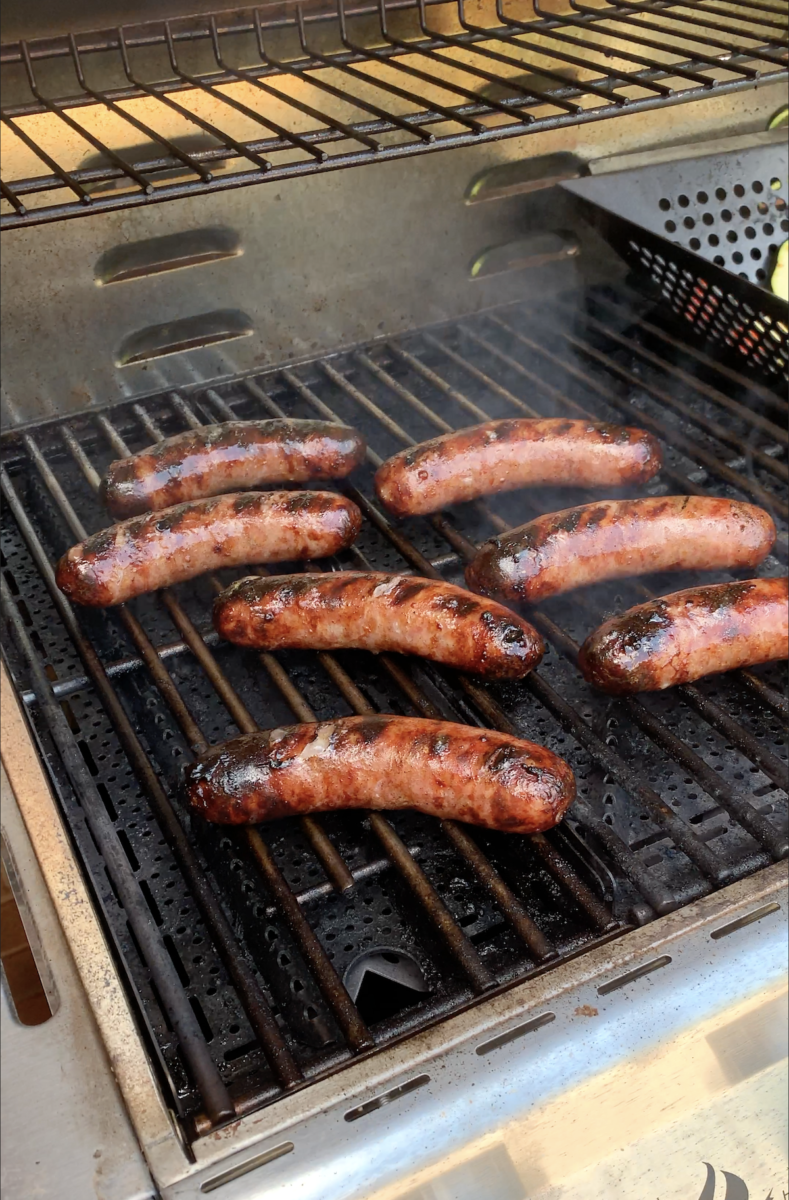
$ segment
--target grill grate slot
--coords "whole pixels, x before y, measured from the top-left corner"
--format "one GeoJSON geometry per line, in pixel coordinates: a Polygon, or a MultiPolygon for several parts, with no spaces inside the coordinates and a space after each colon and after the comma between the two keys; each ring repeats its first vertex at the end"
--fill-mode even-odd
{"type": "MultiPolygon", "coordinates": [[[[49,737],[47,719],[68,696],[72,738],[89,749],[104,818],[113,829],[154,935],[178,970],[187,1004],[237,1115],[512,983],[787,854],[783,666],[736,673],[664,695],[613,702],[588,690],[574,665],[576,645],[604,615],[652,594],[635,580],[560,598],[535,615],[550,645],[544,663],[526,682],[487,688],[435,665],[360,653],[249,655],[206,635],[213,595],[230,576],[185,585],[107,613],[74,612],[55,586],[51,562],[75,538],[106,523],[94,493],[109,460],[183,428],[219,418],[281,415],[334,417],[359,425],[369,440],[368,462],[343,489],[363,507],[365,528],[343,564],[456,578],[477,542],[534,514],[587,499],[581,493],[540,490],[500,496],[429,518],[391,524],[372,500],[370,469],[386,454],[436,431],[519,412],[652,422],[663,437],[667,464],[656,489],[765,498],[783,529],[787,490],[782,472],[768,469],[756,452],[775,441],[781,446],[770,466],[785,466],[785,442],[774,419],[781,400],[737,378],[648,324],[628,293],[590,293],[576,304],[558,303],[538,317],[522,305],[313,363],[211,386],[209,382],[4,437],[2,447],[4,605],[38,641],[26,664],[9,648],[9,665],[43,745],[49,737]],[[179,793],[180,766],[191,754],[240,730],[375,710],[438,715],[529,735],[567,757],[576,771],[580,794],[562,832],[517,839],[411,814],[340,814],[237,832],[202,827],[184,812],[179,793]],[[368,1029],[342,982],[354,962],[378,950],[403,955],[422,976],[428,991],[368,1029]],[[728,465],[733,437],[754,451],[745,468],[728,465]],[[90,712],[101,721],[101,741],[91,740],[90,712]],[[42,671],[55,691],[46,706],[42,671]],[[671,412],[660,402],[670,388],[671,412]]],[[[148,1024],[150,1042],[192,1132],[211,1127],[210,1108],[161,1010],[157,971],[143,972],[116,898],[107,894],[99,850],[85,837],[77,796],[53,765],[61,799],[148,1024]]],[[[658,592],[683,585],[674,579],[648,581],[658,592]]],[[[771,556],[766,572],[785,569],[771,556]]],[[[785,532],[776,552],[786,558],[785,532]]]]}
{"type": "Polygon", "coordinates": [[[263,18],[258,9],[131,25],[110,33],[86,33],[7,44],[0,53],[12,94],[0,117],[8,134],[0,196],[0,226],[10,228],[126,208],[369,162],[511,137],[699,99],[786,78],[786,39],[779,19],[767,19],[755,0],[740,0],[735,8],[695,8],[691,19],[682,5],[661,3],[574,5],[571,14],[552,13],[533,0],[533,17],[517,21],[500,0],[472,23],[461,0],[380,3],[330,12],[263,18]]]}

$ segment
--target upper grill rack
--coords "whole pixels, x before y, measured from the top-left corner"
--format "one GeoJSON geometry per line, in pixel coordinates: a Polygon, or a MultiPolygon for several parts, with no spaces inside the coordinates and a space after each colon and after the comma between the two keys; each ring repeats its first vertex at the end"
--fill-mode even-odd
{"type": "MultiPolygon", "coordinates": [[[[565,960],[568,955],[786,855],[783,667],[743,672],[664,695],[613,703],[586,688],[573,664],[577,642],[607,611],[638,601],[646,589],[634,581],[565,598],[534,614],[552,648],[526,683],[485,689],[473,680],[390,656],[280,654],[252,656],[202,635],[217,582],[202,580],[108,613],[74,612],[54,584],[50,562],[70,541],[107,522],[94,500],[97,480],[109,460],[182,428],[230,416],[317,415],[354,421],[369,438],[369,466],[409,441],[490,416],[565,414],[636,420],[662,436],[667,464],[654,489],[738,495],[769,506],[785,530],[786,516],[786,401],[675,342],[638,315],[631,295],[600,293],[580,313],[569,301],[541,314],[519,306],[316,363],[214,386],[203,384],[4,438],[3,609],[16,637],[9,663],[54,776],[70,823],[180,1112],[200,1129],[254,1106],[498,988],[565,960]],[[188,822],[178,796],[179,765],[189,754],[243,730],[352,712],[404,711],[515,730],[555,748],[573,764],[581,786],[565,832],[527,839],[505,838],[405,814],[339,815],[234,835],[188,822]],[[367,1020],[341,981],[374,941],[412,958],[425,977],[427,996],[390,1018],[367,1020]]],[[[372,502],[369,471],[346,490],[363,508],[367,523],[346,564],[452,577],[480,539],[533,513],[582,500],[572,493],[506,496],[429,519],[391,525],[372,502]]]]}
{"type": "Polygon", "coordinates": [[[377,4],[345,11],[340,0],[337,13],[270,16],[271,9],[140,24],[106,33],[24,41],[2,47],[6,97],[0,117],[7,132],[0,195],[0,227],[11,228],[133,206],[577,124],[734,91],[787,77],[786,7],[749,0],[585,4],[571,0],[568,13],[551,12],[535,0],[528,20],[521,6],[483,0],[467,15],[463,0],[441,3],[377,4]]]}

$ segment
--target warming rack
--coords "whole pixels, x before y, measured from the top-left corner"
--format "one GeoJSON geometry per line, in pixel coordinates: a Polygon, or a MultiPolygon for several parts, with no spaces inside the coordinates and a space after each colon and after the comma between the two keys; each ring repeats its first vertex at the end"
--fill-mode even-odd
{"type": "Polygon", "coordinates": [[[469,15],[463,1],[347,6],[340,0],[336,12],[315,13],[299,4],[282,14],[272,7],[131,25],[94,34],[73,34],[7,44],[0,51],[6,98],[0,115],[6,140],[0,198],[0,228],[12,228],[120,209],[596,121],[737,91],[787,79],[787,6],[762,0],[694,0],[684,3],[568,0],[567,11],[554,13],[535,0],[528,20],[522,7],[499,0],[469,15]]]}

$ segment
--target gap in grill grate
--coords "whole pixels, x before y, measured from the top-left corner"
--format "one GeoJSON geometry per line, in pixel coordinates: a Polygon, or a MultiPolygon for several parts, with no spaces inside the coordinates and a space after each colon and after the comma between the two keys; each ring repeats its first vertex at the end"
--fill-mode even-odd
{"type": "MultiPolygon", "coordinates": [[[[702,682],[694,693],[663,693],[630,705],[594,694],[554,639],[534,683],[501,684],[478,693],[459,677],[428,664],[397,660],[412,690],[406,694],[384,660],[355,651],[336,654],[331,671],[311,653],[282,652],[276,659],[300,698],[319,719],[353,712],[353,684],[375,710],[419,715],[430,703],[447,718],[486,725],[500,713],[521,732],[566,757],[577,774],[580,797],[561,830],[533,840],[470,830],[471,843],[518,904],[495,899],[452,830],[416,813],[389,813],[384,830],[358,812],[326,815],[320,825],[356,881],[350,892],[338,893],[302,826],[280,821],[261,829],[267,869],[244,834],[192,821],[180,804],[180,773],[190,747],[161,690],[140,662],[133,634],[117,612],[79,612],[80,626],[98,653],[229,924],[233,953],[245,961],[292,1059],[295,1087],[347,1062],[352,1054],[406,1035],[609,936],[768,864],[786,837],[786,793],[775,773],[786,768],[785,726],[774,704],[787,679],[784,664],[702,682]],[[455,951],[414,896],[412,863],[424,874],[458,934],[455,951]],[[419,988],[395,982],[386,994],[373,967],[387,953],[419,988]],[[330,978],[357,980],[371,954],[373,964],[350,1009],[330,978]],[[673,826],[654,807],[655,793],[673,812],[673,826]],[[720,714],[734,722],[734,733],[721,731],[720,714]]],[[[579,408],[605,420],[659,423],[667,466],[650,490],[655,494],[695,489],[768,503],[786,531],[786,440],[771,453],[782,402],[757,389],[745,394],[707,362],[703,373],[687,378],[687,359],[642,320],[642,307],[627,293],[596,293],[563,301],[551,312],[514,307],[285,371],[189,390],[188,404],[201,420],[271,415],[316,416],[322,406],[360,428],[382,457],[404,444],[392,427],[384,429],[374,406],[415,440],[489,416],[578,414],[579,408]]],[[[91,532],[107,522],[60,433],[69,428],[99,473],[116,454],[98,420],[88,415],[3,439],[2,572],[20,616],[51,679],[61,687],[67,720],[215,1063],[240,1113],[276,1097],[282,1088],[217,941],[132,765],[33,561],[36,538],[51,562],[74,540],[45,476],[30,457],[39,446],[78,517],[91,532]]],[[[29,703],[31,719],[160,1071],[189,1129],[205,1129],[204,1103],[162,1009],[161,998],[130,932],[38,704],[29,703]]],[[[399,547],[368,519],[356,546],[375,569],[408,571],[421,554],[458,583],[463,565],[451,546],[452,529],[475,542],[495,532],[485,509],[468,504],[448,514],[449,525],[419,519],[398,523],[399,547]]],[[[239,731],[201,665],[181,647],[174,619],[157,597],[143,597],[129,606],[153,645],[176,647],[161,661],[205,739],[216,743],[239,731]]],[[[261,728],[291,723],[297,718],[276,679],[257,657],[209,639],[215,662],[261,728]]],[[[625,580],[545,605],[549,620],[578,642],[607,614],[640,601],[639,581],[625,580]]],[[[538,489],[491,498],[488,509],[510,523],[587,499],[582,492],[538,489]]],[[[172,589],[183,613],[208,634],[213,589],[205,579],[172,589]]],[[[151,443],[131,403],[104,411],[132,451],[151,443]]],[[[144,401],[144,408],[167,435],[184,427],[183,415],[164,394],[144,401]]],[[[6,653],[17,690],[26,694],[32,682],[14,641],[6,653]]],[[[785,537],[767,561],[762,573],[785,572],[785,537]]],[[[644,581],[660,592],[694,582],[677,576],[644,581]]],[[[371,469],[363,467],[352,482],[371,501],[371,469]]],[[[350,553],[339,566],[359,565],[350,553]]]]}

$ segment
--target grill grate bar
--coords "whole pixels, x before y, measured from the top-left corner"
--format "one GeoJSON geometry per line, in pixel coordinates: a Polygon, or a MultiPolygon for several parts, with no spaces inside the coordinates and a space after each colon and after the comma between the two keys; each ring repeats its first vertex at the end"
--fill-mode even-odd
{"type": "MultiPolygon", "coordinates": [[[[370,813],[367,819],[392,861],[431,917],[442,936],[478,991],[487,990],[494,982],[475,951],[402,841],[382,814],[370,813]]],[[[476,845],[451,821],[441,821],[441,827],[493,896],[510,922],[539,962],[555,957],[556,952],[476,845]]],[[[321,652],[316,657],[356,715],[373,715],[376,711],[332,654],[321,652]]],[[[422,715],[429,718],[440,718],[440,713],[422,691],[387,654],[379,657],[385,670],[404,692],[422,715]]],[[[586,909],[599,921],[602,913],[602,929],[611,927],[610,913],[589,893],[586,909]]],[[[225,419],[236,419],[233,411],[213,389],[208,389],[206,395],[225,419]]],[[[271,416],[284,416],[284,411],[256,387],[253,392],[265,397],[266,410],[271,416]]],[[[583,883],[567,867],[568,877],[573,876],[575,891],[587,900],[583,883]]],[[[314,714],[302,699],[302,720],[315,720],[314,714]]],[[[357,549],[355,557],[366,571],[371,566],[357,549]]],[[[318,569],[315,564],[308,564],[311,570],[318,569]]],[[[430,572],[441,578],[434,567],[430,572]]],[[[329,419],[337,420],[333,413],[329,419]]]]}
{"type": "MultiPolygon", "coordinates": [[[[292,894],[259,834],[252,830],[246,830],[251,849],[263,871],[267,884],[275,896],[292,931],[314,974],[322,992],[347,1040],[354,1050],[368,1049],[373,1045],[372,1039],[332,964],[295,901],[282,903],[286,893],[292,900],[292,894]]],[[[136,618],[131,618],[125,606],[118,606],[124,623],[134,640],[157,687],[183,732],[195,756],[208,748],[208,743],[136,618]]],[[[62,489],[32,438],[26,434],[25,443],[40,474],[76,537],[84,538],[86,534],[62,489]]],[[[64,441],[72,448],[66,435],[69,431],[64,429],[64,441]]],[[[124,444],[116,432],[117,444],[124,444]]],[[[74,455],[79,463],[81,455],[74,455]]],[[[91,466],[91,474],[96,475],[91,466]]]]}
{"type": "MultiPolygon", "coordinates": [[[[716,22],[705,21],[696,16],[692,18],[671,12],[652,4],[643,3],[636,6],[618,3],[618,0],[611,0],[612,7],[618,11],[610,16],[613,22],[631,26],[656,30],[671,37],[713,47],[738,56],[754,58],[771,63],[784,60],[779,54],[762,44],[749,48],[736,41],[725,42],[720,39],[699,34],[698,29],[702,28],[717,32],[733,33],[731,29],[716,22]],[[689,33],[642,19],[644,11],[681,24],[693,24],[693,32],[689,33]],[[622,16],[620,10],[637,15],[638,20],[631,16],[622,16]]],[[[572,6],[577,12],[593,15],[598,10],[575,1],[572,6]]],[[[758,36],[738,28],[735,35],[759,42],[758,36]]]]}
{"type": "MultiPolygon", "coordinates": [[[[785,835],[777,833],[767,820],[753,808],[748,795],[741,789],[735,789],[726,784],[708,764],[679,738],[636,697],[619,701],[631,717],[647,735],[695,778],[709,795],[715,799],[762,845],[768,849],[775,860],[779,861],[789,854],[789,841],[785,835]]],[[[579,645],[544,614],[535,611],[530,617],[571,662],[576,663],[579,645]]],[[[738,734],[746,733],[736,723],[732,723],[738,734]]],[[[746,750],[741,744],[737,749],[746,750]]],[[[753,749],[749,741],[748,749],[753,749]]]]}
{"type": "MultiPolygon", "coordinates": [[[[670,363],[635,340],[624,336],[606,323],[586,313],[583,320],[589,327],[599,331],[607,338],[627,348],[649,363],[657,367],[665,374],[680,381],[734,416],[752,425],[767,437],[785,446],[789,444],[789,431],[745,405],[733,399],[681,368],[670,363]]],[[[623,310],[604,297],[599,297],[596,302],[614,315],[623,314],[623,310]]],[[[691,420],[696,420],[698,415],[691,406],[681,405],[674,401],[678,411],[691,420]]],[[[644,322],[637,323],[652,333],[656,328],[644,322]]],[[[569,311],[566,304],[560,303],[559,307],[565,312],[569,311]]],[[[721,438],[721,433],[716,431],[715,436],[721,438]]],[[[781,478],[786,479],[785,473],[781,478]]]]}
{"type": "MultiPolygon", "coordinates": [[[[719,884],[731,878],[732,868],[721,861],[700,841],[691,828],[663,803],[659,796],[642,782],[631,768],[594,735],[582,718],[557,694],[533,672],[527,679],[526,684],[596,760],[629,791],[638,797],[659,824],[665,827],[674,841],[705,875],[719,884]]],[[[344,489],[418,570],[423,571],[428,564],[401,534],[395,539],[391,537],[392,528],[379,512],[353,488],[344,489]]],[[[411,437],[330,364],[322,363],[324,372],[352,398],[376,416],[380,413],[387,428],[392,432],[397,429],[404,444],[415,444],[411,437]]],[[[433,522],[454,548],[466,559],[472,558],[477,548],[457,534],[448,523],[440,518],[433,518],[433,522]]]]}
{"type": "Polygon", "coordinates": [[[153,143],[158,143],[176,160],[184,165],[205,183],[209,183],[213,175],[204,166],[178,147],[175,143],[155,131],[148,125],[129,112],[123,109],[105,94],[90,87],[85,80],[82,62],[74,35],[69,33],[69,44],[72,58],[79,83],[85,93],[143,134],[153,143]]]}
{"type": "Polygon", "coordinates": [[[744,0],[737,12],[707,8],[686,16],[679,4],[608,5],[598,10],[575,3],[574,13],[558,16],[534,4],[534,19],[525,23],[505,15],[500,1],[488,27],[467,21],[463,1],[457,0],[457,34],[430,29],[423,0],[396,7],[417,17],[421,32],[414,38],[397,37],[388,27],[385,5],[377,5],[355,38],[355,16],[340,3],[336,12],[305,16],[300,8],[267,24],[296,51],[292,60],[274,57],[264,46],[262,16],[250,9],[224,24],[211,12],[185,26],[176,18],[123,28],[108,34],[72,34],[2,47],[3,64],[23,63],[32,98],[3,112],[5,123],[52,174],[20,178],[5,169],[0,224],[3,228],[41,223],[299,175],[564,127],[737,91],[760,80],[786,79],[787,60],[776,25],[753,0],[744,0]],[[154,151],[138,164],[124,156],[120,131],[114,145],[105,145],[66,111],[95,105],[109,110],[122,128],[144,133],[154,151]],[[83,169],[74,150],[67,165],[58,165],[40,144],[32,117],[46,112],[103,155],[100,166],[83,169]],[[78,94],[45,96],[36,81],[33,63],[46,69],[61,57],[68,57],[77,71],[78,94]],[[169,111],[212,136],[217,145],[194,154],[157,132],[169,111]],[[130,52],[141,47],[165,49],[172,73],[166,78],[145,77],[131,66],[130,52]],[[115,66],[128,81],[121,87],[100,90],[86,81],[88,60],[97,53],[108,70],[115,66]],[[238,31],[255,34],[258,60],[240,67],[227,60],[238,31]],[[206,49],[213,59],[211,68],[192,73],[181,66],[183,41],[206,49]],[[174,95],[212,98],[229,119],[210,122],[174,95]],[[241,139],[230,132],[235,113],[267,132],[263,139],[241,139]],[[155,115],[145,123],[121,106],[124,101],[146,97],[155,115]],[[245,82],[262,104],[241,100],[232,90],[245,82]],[[311,89],[310,100],[287,92],[292,79],[311,89]],[[283,123],[266,112],[269,99],[289,115],[283,123]],[[46,200],[48,191],[69,188],[75,198],[46,200]],[[114,181],[129,185],[127,190],[95,190],[114,181]],[[438,90],[458,103],[438,102],[430,97],[438,90]],[[546,86],[528,83],[527,75],[539,76],[546,86]],[[25,206],[17,200],[22,193],[36,198],[25,206]],[[567,68],[583,77],[567,82],[567,68]],[[175,183],[166,173],[182,171],[175,183]]]}
{"type": "MultiPolygon", "coordinates": [[[[660,41],[637,35],[631,32],[619,33],[613,27],[608,31],[612,40],[635,44],[662,51],[676,53],[683,58],[688,52],[686,47],[678,46],[667,39],[660,41]]],[[[578,16],[574,17],[569,14],[551,13],[548,25],[559,24],[582,29],[588,29],[588,21],[578,16]]],[[[758,78],[759,72],[756,68],[747,67],[728,59],[726,67],[751,79],[758,78]]],[[[719,68],[721,59],[699,53],[698,47],[694,45],[691,61],[719,68]]],[[[707,76],[672,65],[671,73],[707,84],[707,76]]],[[[535,10],[541,15],[547,15],[537,0],[535,0],[535,10]]],[[[632,21],[630,27],[643,28],[655,27],[632,21]]],[[[623,22],[624,18],[618,16],[612,19],[617,22],[623,22]]],[[[590,44],[589,48],[600,52],[600,48],[590,44]]],[[[758,58],[758,52],[752,51],[749,55],[758,58]]],[[[553,31],[546,27],[545,32],[554,36],[553,31]]],[[[649,63],[654,69],[658,69],[658,63],[649,63]]],[[[693,38],[694,42],[699,42],[699,38],[693,38]]],[[[576,6],[580,12],[582,6],[576,6]]],[[[587,8],[587,12],[595,11],[587,8]]]]}
{"type": "Polygon", "coordinates": [[[165,945],[150,920],[149,911],[111,821],[70,730],[65,714],[53,695],[43,666],[28,634],[5,579],[0,579],[0,594],[4,616],[11,628],[28,664],[48,725],[72,784],[79,794],[90,830],[100,850],[126,916],[179,1042],[182,1053],[196,1081],[211,1121],[220,1123],[234,1117],[235,1111],[229,1093],[214,1063],[196,1017],[192,1010],[165,945]]]}
{"type": "Polygon", "coordinates": [[[301,1080],[302,1074],[289,1051],[252,970],[223,912],[218,898],[201,866],[173,808],[113,688],[95,651],[80,629],[71,606],[57,586],[52,567],[5,469],[0,466],[0,488],[57,611],[99,694],[139,780],[150,800],[158,821],[188,881],[203,918],[213,937],[228,972],[236,987],[275,1076],[283,1088],[292,1087],[301,1080]]]}
{"type": "MultiPolygon", "coordinates": [[[[340,834],[342,854],[325,838],[347,873],[349,901],[333,892],[330,871],[324,881],[291,882],[280,865],[280,855],[304,852],[291,833],[263,841],[263,829],[244,830],[237,841],[247,874],[238,885],[265,902],[238,914],[242,929],[253,918],[288,930],[304,962],[294,968],[332,1012],[342,1035],[331,1049],[321,1049],[302,1065],[304,1046],[297,1061],[284,1036],[304,1040],[295,1011],[281,1016],[286,1036],[272,1016],[251,963],[257,960],[254,940],[243,952],[226,921],[221,904],[232,906],[235,884],[221,902],[181,827],[180,808],[172,808],[121,704],[124,675],[144,667],[163,701],[155,722],[172,715],[171,730],[180,728],[198,751],[208,743],[204,731],[217,712],[226,728],[229,716],[240,730],[256,730],[253,700],[235,680],[242,659],[228,646],[215,655],[196,614],[187,613],[174,592],[159,595],[158,621],[171,620],[181,640],[168,643],[159,624],[155,643],[131,612],[112,610],[132,640],[136,652],[102,665],[65,599],[56,589],[53,572],[34,527],[19,502],[8,472],[27,468],[39,479],[76,538],[84,536],[79,495],[69,499],[69,480],[85,481],[94,496],[108,445],[117,456],[127,455],[143,433],[152,442],[169,435],[177,427],[198,428],[214,419],[247,419],[263,413],[270,416],[294,416],[303,406],[328,420],[349,423],[349,409],[359,411],[355,422],[377,444],[377,430],[399,445],[413,445],[411,414],[418,431],[427,423],[438,432],[492,418],[482,397],[490,395],[503,409],[534,417],[567,411],[596,421],[604,418],[562,392],[562,376],[553,384],[536,372],[556,378],[552,360],[514,340],[506,321],[517,327],[523,306],[500,310],[507,315],[502,329],[491,322],[490,314],[416,333],[392,343],[381,341],[373,346],[292,368],[276,368],[257,378],[224,379],[214,384],[198,380],[180,389],[125,402],[117,419],[111,410],[47,424],[38,432],[12,435],[7,467],[0,468],[0,483],[10,511],[87,670],[82,678],[72,671],[47,684],[53,704],[93,681],[203,914],[215,907],[212,919],[205,919],[241,1002],[248,1014],[257,999],[273,1029],[262,1035],[260,1014],[252,1021],[261,1049],[272,1067],[276,1083],[261,1081],[254,1052],[237,1044],[231,1045],[238,1065],[221,1072],[233,1078],[233,1102],[238,1116],[276,1098],[281,1089],[296,1087],[347,1064],[351,1055],[362,1055],[494,990],[551,968],[579,951],[554,922],[573,898],[572,939],[580,946],[620,934],[625,925],[597,896],[613,897],[617,914],[628,909],[639,922],[672,909],[787,854],[787,840],[766,816],[771,811],[772,798],[757,811],[747,787],[731,783],[732,764],[721,775],[641,699],[628,700],[621,707],[639,738],[643,735],[648,759],[671,780],[673,767],[697,783],[705,794],[700,803],[681,815],[664,803],[660,791],[646,786],[646,759],[633,768],[598,724],[611,706],[587,715],[574,664],[578,643],[565,630],[588,622],[581,609],[593,612],[601,602],[593,594],[569,598],[571,616],[552,621],[539,612],[532,617],[559,653],[548,655],[541,670],[515,689],[524,705],[511,711],[508,687],[501,702],[481,683],[427,662],[377,655],[369,676],[356,651],[341,659],[332,653],[297,657],[292,668],[270,654],[259,657],[272,684],[300,721],[312,721],[340,698],[357,714],[400,710],[399,696],[425,718],[457,714],[455,718],[530,737],[533,717],[542,728],[548,720],[561,747],[563,729],[574,742],[569,757],[578,756],[579,785],[588,778],[596,793],[600,786],[614,789],[596,800],[585,798],[590,788],[582,786],[563,831],[499,844],[498,835],[476,834],[453,822],[428,822],[430,834],[404,833],[398,817],[364,813],[364,829],[373,835],[358,846],[361,859],[348,854],[345,839],[358,837],[347,822],[340,834]],[[350,913],[356,905],[369,903],[359,889],[372,884],[376,897],[387,895],[387,871],[397,881],[399,903],[411,904],[403,912],[416,913],[415,928],[434,929],[446,956],[433,957],[444,972],[452,960],[460,970],[449,976],[450,993],[442,992],[382,1025],[370,1025],[365,1007],[354,1003],[341,983],[342,969],[324,949],[324,924],[336,899],[350,913]],[[479,887],[484,920],[495,933],[492,942],[484,923],[476,936],[444,898],[449,861],[472,887],[479,887]],[[529,862],[540,862],[537,876],[527,869],[524,883],[509,884],[511,854],[529,855],[529,862]],[[544,901],[527,899],[539,879],[554,881],[548,884],[552,910],[542,915],[544,901]],[[612,826],[617,809],[604,810],[604,820],[596,808],[604,803],[623,805],[629,835],[612,826]],[[528,400],[546,396],[548,413],[542,414],[510,389],[528,382],[528,400]],[[65,474],[49,459],[66,449],[68,462],[65,474]],[[570,863],[583,862],[583,874],[595,878],[594,892],[570,863]],[[433,856],[423,862],[423,837],[429,836],[433,856]],[[515,972],[498,964],[518,954],[515,972]],[[164,662],[171,657],[177,665],[172,677],[164,662]],[[503,370],[490,374],[490,357],[503,370]],[[659,854],[641,852],[663,844],[659,854]],[[175,681],[183,675],[192,691],[175,681]]],[[[497,531],[510,527],[496,510],[510,511],[504,496],[468,507],[453,517],[442,514],[414,524],[394,525],[357,487],[345,480],[340,486],[365,514],[377,550],[368,551],[363,541],[348,552],[358,569],[375,569],[367,555],[383,554],[388,565],[393,550],[417,573],[443,579],[442,569],[457,572],[476,549],[486,527],[497,531]]],[[[771,780],[782,779],[783,763],[722,706],[700,691],[695,708],[693,692],[685,700],[694,720],[700,718],[771,780]]],[[[786,714],[780,695],[756,674],[743,672],[730,677],[772,713],[786,714]]],[[[639,344],[622,344],[610,336],[604,305],[590,302],[600,329],[587,325],[595,346],[604,345],[609,354],[619,349],[636,358],[642,353],[639,344]]],[[[600,396],[609,405],[609,393],[597,380],[605,380],[608,354],[576,377],[579,397],[600,396]]],[[[205,832],[204,851],[221,877],[241,867],[205,832]]],[[[332,1036],[320,1013],[310,1046],[330,1047],[332,1036]]],[[[646,378],[661,385],[670,365],[655,355],[646,378]]],[[[194,1111],[195,1090],[187,1110],[199,1131],[210,1128],[211,1120],[194,1111]]],[[[41,713],[39,684],[22,697],[41,713]]],[[[276,1000],[289,982],[270,977],[276,1000]]],[[[15,590],[22,578],[9,563],[8,580],[15,590]]],[[[366,462],[375,468],[382,461],[376,450],[369,449],[366,462]]],[[[738,420],[741,414],[726,405],[718,405],[721,414],[738,420]]],[[[695,380],[672,377],[703,395],[695,380]]],[[[636,581],[623,586],[650,594],[636,581]]],[[[713,431],[709,431],[713,449],[721,443],[713,431]]],[[[770,788],[757,787],[756,796],[766,796],[770,788]]],[[[713,405],[719,392],[704,396],[713,405]]],[[[307,570],[320,570],[320,565],[304,565],[307,570]]]]}
{"type": "MultiPolygon", "coordinates": [[[[652,790],[644,785],[622,759],[617,756],[615,761],[606,745],[595,737],[593,743],[588,732],[580,730],[581,719],[553,690],[545,691],[540,680],[540,697],[550,709],[573,733],[596,758],[591,745],[604,754],[604,759],[597,759],[629,790],[636,788],[634,792],[676,843],[708,877],[719,883],[730,876],[730,868],[720,863],[689,827],[652,790]]],[[[743,814],[750,832],[757,832],[757,839],[779,858],[785,855],[787,846],[747,803],[716,785],[716,792],[726,796],[727,807],[733,815],[743,814]]],[[[388,430],[406,445],[414,444],[414,439],[333,366],[323,362],[323,370],[344,392],[382,422],[388,430]]],[[[764,768],[765,752],[758,742],[711,702],[705,701],[705,710],[701,715],[711,714],[743,753],[764,768]],[[753,758],[756,750],[761,759],[753,758]]],[[[677,753],[673,756],[687,766],[692,760],[698,772],[710,781],[714,778],[701,759],[691,753],[658,719],[649,715],[640,722],[645,732],[660,730],[663,748],[672,746],[677,753]]],[[[433,518],[433,522],[456,550],[469,560],[477,548],[463,539],[445,520],[433,518]]],[[[457,389],[452,389],[434,372],[422,367],[420,373],[432,383],[458,397],[457,389]]],[[[399,384],[396,394],[407,403],[417,399],[415,409],[424,415],[425,405],[399,384]]],[[[785,772],[774,756],[767,754],[766,761],[770,768],[779,772],[774,782],[779,782],[785,772]]],[[[422,365],[412,356],[399,349],[398,355],[416,369],[422,365]]],[[[446,432],[446,422],[433,413],[433,425],[446,432]]],[[[477,415],[489,420],[489,415],[475,405],[477,415]]],[[[388,373],[379,371],[376,376],[385,384],[388,373]]],[[[567,638],[552,622],[547,625],[562,637],[567,638]]],[[[496,522],[500,531],[510,527],[500,520],[496,522]]],[[[542,626],[546,630],[541,614],[532,614],[542,626]]],[[[539,678],[534,672],[529,678],[529,685],[539,678]]],[[[694,688],[690,694],[695,698],[698,692],[694,688]]]]}
{"type": "MultiPolygon", "coordinates": [[[[632,405],[598,382],[578,367],[562,359],[541,344],[512,328],[508,321],[494,315],[489,319],[525,346],[595,390],[615,409],[631,417],[636,413],[640,424],[658,434],[666,441],[680,449],[720,479],[748,495],[759,503],[789,520],[789,505],[780,501],[758,482],[751,480],[696,443],[688,435],[643,411],[633,409],[632,405]]],[[[556,331],[563,341],[579,350],[588,357],[601,363],[608,370],[644,390],[654,391],[639,378],[587,343],[560,328],[556,331]]],[[[537,313],[529,312],[529,318],[544,329],[547,323],[537,313]]],[[[668,394],[660,392],[661,401],[668,394]]],[[[708,494],[703,489],[696,494],[708,494]]]]}

